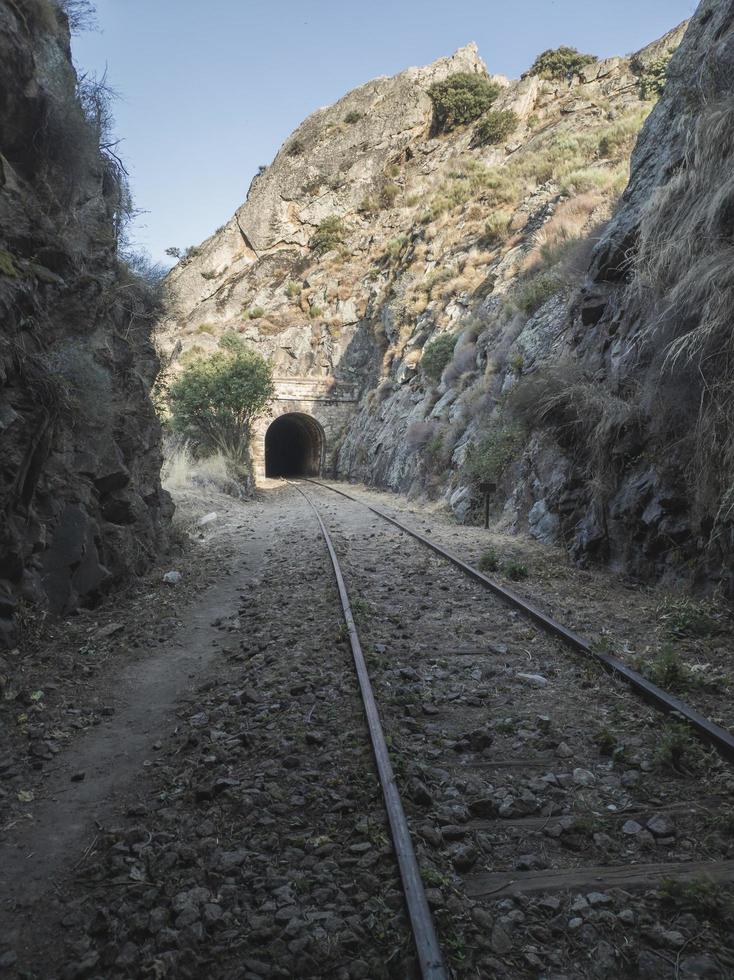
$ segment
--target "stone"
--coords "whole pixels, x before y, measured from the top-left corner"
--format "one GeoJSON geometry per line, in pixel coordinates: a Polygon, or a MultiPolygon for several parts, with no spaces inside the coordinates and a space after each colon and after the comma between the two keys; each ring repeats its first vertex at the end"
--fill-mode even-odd
{"type": "Polygon", "coordinates": [[[643,828],[636,820],[627,820],[623,825],[621,829],[623,834],[630,836],[634,836],[639,835],[643,828]]]}
{"type": "Polygon", "coordinates": [[[573,781],[578,785],[585,786],[590,786],[596,784],[596,776],[591,771],[581,768],[577,768],[573,770],[573,781]]]}
{"type": "Polygon", "coordinates": [[[556,755],[560,758],[569,758],[573,756],[573,752],[566,742],[561,742],[556,749],[556,755]]]}
{"type": "Polygon", "coordinates": [[[680,959],[679,974],[680,980],[723,980],[722,972],[715,958],[707,953],[697,953],[680,959]]]}
{"type": "Polygon", "coordinates": [[[218,519],[218,514],[215,512],[210,512],[200,518],[197,523],[199,527],[204,527],[214,522],[218,519]]]}
{"type": "Polygon", "coordinates": [[[540,674],[526,673],[516,673],[516,678],[522,681],[531,687],[542,688],[546,687],[549,683],[547,678],[540,674]]]}
{"type": "Polygon", "coordinates": [[[674,836],[674,827],[672,821],[667,817],[657,814],[646,821],[646,828],[656,837],[664,838],[674,836]]]}
{"type": "Polygon", "coordinates": [[[176,585],[180,583],[182,579],[182,575],[179,571],[172,570],[164,574],[163,579],[163,583],[170,585],[176,585]]]}
{"type": "Polygon", "coordinates": [[[508,954],[512,949],[512,940],[509,934],[499,922],[493,926],[490,938],[490,947],[494,953],[500,956],[508,954]]]}

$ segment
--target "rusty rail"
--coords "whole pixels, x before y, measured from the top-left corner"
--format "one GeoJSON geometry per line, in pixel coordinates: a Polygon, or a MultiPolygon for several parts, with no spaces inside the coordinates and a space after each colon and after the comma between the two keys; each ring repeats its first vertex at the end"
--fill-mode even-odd
{"type": "Polygon", "coordinates": [[[730,761],[734,761],[734,734],[716,724],[676,697],[668,693],[612,655],[595,649],[591,642],[558,622],[512,590],[500,585],[472,566],[417,531],[402,523],[379,508],[360,500],[341,490],[316,480],[307,481],[361,505],[421,542],[451,562],[463,572],[491,591],[503,601],[524,613],[546,631],[559,639],[568,646],[601,664],[612,675],[622,678],[643,698],[661,711],[680,714],[701,738],[713,746],[730,761]]]}
{"type": "Polygon", "coordinates": [[[385,738],[343,576],[331,539],[318,510],[308,495],[293,483],[312,509],[318,522],[331,559],[348,633],[371,741],[401,877],[416,950],[423,980],[448,980],[432,917],[427,900],[401,800],[396,784],[385,738]]]}

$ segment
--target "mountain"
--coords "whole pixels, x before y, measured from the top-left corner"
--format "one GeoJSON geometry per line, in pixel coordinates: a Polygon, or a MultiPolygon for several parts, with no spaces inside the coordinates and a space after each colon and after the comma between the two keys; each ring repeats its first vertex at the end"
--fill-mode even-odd
{"type": "MultiPolygon", "coordinates": [[[[186,255],[168,276],[169,313],[159,326],[158,341],[174,372],[191,357],[216,350],[223,335],[234,332],[269,359],[278,378],[324,378],[358,387],[359,397],[348,421],[326,449],[333,475],[444,499],[460,520],[471,520],[481,504],[481,484],[491,484],[493,507],[505,525],[567,546],[578,561],[598,561],[641,578],[687,578],[711,584],[731,582],[731,471],[725,379],[718,374],[717,403],[706,381],[718,347],[697,352],[685,341],[702,309],[712,309],[725,284],[706,275],[706,220],[725,221],[727,117],[718,100],[730,94],[731,4],[704,0],[693,19],[631,56],[567,65],[550,62],[515,81],[489,74],[473,44],[431,65],[370,82],[306,119],[252,184],[246,201],[228,223],[186,255]],[[436,83],[458,78],[480,79],[494,90],[492,105],[476,118],[442,125],[436,83]],[[690,171],[695,157],[707,175],[703,184],[690,171]],[[679,223],[690,237],[673,249],[679,223]],[[719,142],[709,158],[700,141],[719,142]],[[676,290],[683,317],[668,302],[676,290]],[[680,194],[696,214],[685,216],[680,194]]],[[[724,346],[722,310],[715,334],[724,346]]]]}

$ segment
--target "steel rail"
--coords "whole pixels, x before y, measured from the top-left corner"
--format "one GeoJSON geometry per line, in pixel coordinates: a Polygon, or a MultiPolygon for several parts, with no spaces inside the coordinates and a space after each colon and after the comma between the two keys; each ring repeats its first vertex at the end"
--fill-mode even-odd
{"type": "Polygon", "coordinates": [[[614,656],[594,648],[590,641],[564,626],[512,590],[500,585],[460,558],[382,510],[339,489],[317,480],[308,481],[359,504],[415,538],[452,563],[469,576],[491,591],[503,601],[524,613],[546,631],[577,651],[597,661],[610,673],[625,680],[644,699],[663,712],[673,712],[681,715],[700,737],[712,745],[730,761],[734,761],[734,734],[716,724],[687,704],[664,690],[614,656]]]}
{"type": "Polygon", "coordinates": [[[448,980],[430,909],[427,900],[402,803],[397,787],[379,714],[342,573],[332,541],[319,512],[312,500],[300,487],[292,484],[305,499],[315,514],[331,559],[348,633],[373,750],[399,868],[416,950],[423,980],[448,980]]]}

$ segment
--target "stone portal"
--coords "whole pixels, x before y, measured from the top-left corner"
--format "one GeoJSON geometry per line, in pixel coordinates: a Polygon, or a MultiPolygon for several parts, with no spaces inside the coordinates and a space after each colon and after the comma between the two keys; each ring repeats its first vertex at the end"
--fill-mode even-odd
{"type": "Polygon", "coordinates": [[[292,412],[280,416],[271,423],[265,435],[265,476],[271,477],[320,476],[322,469],[324,446],[323,428],[310,416],[299,412],[292,412]]]}
{"type": "Polygon", "coordinates": [[[339,382],[333,378],[275,377],[274,382],[275,393],[266,414],[255,422],[252,433],[251,452],[256,480],[266,476],[290,476],[329,475],[331,456],[339,441],[341,434],[357,407],[359,396],[359,387],[339,382]]]}

